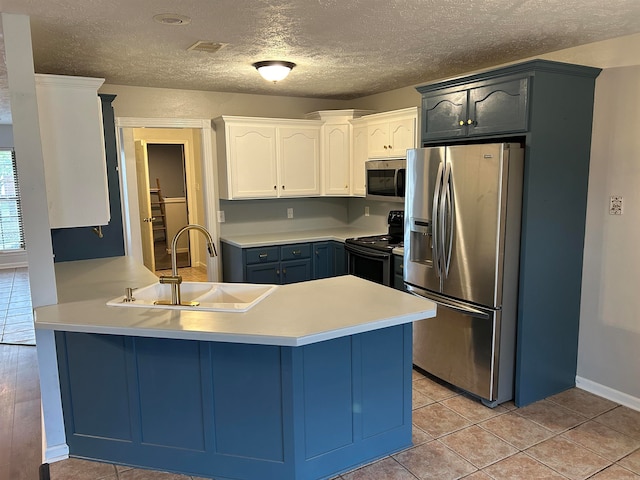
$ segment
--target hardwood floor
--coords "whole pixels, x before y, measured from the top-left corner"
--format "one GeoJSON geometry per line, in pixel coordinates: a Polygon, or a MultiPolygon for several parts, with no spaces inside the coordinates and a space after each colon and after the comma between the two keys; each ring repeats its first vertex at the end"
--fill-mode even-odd
{"type": "Polygon", "coordinates": [[[42,459],[40,394],[36,348],[31,346],[6,345],[0,344],[0,480],[34,480],[39,478],[39,470],[42,459]]]}

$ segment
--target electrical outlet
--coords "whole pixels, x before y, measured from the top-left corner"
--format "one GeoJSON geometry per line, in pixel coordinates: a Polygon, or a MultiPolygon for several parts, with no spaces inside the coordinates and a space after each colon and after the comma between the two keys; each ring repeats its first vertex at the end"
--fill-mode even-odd
{"type": "Polygon", "coordinates": [[[294,218],[294,215],[293,208],[287,208],[287,218],[290,219],[294,218]]]}
{"type": "Polygon", "coordinates": [[[218,223],[225,223],[225,212],[222,210],[221,210],[217,212],[218,219],[218,223]]]}
{"type": "Polygon", "coordinates": [[[610,203],[609,214],[612,215],[622,215],[623,211],[623,197],[621,196],[611,196],[610,199],[610,203]]]}
{"type": "Polygon", "coordinates": [[[365,206],[364,209],[364,216],[366,217],[370,216],[370,213],[369,206],[365,206]]]}

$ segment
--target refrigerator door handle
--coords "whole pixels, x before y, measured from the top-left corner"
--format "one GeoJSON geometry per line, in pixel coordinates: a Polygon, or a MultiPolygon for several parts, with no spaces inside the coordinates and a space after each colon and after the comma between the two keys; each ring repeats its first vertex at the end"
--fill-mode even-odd
{"type": "Polygon", "coordinates": [[[462,314],[489,320],[492,316],[485,311],[474,308],[465,303],[460,302],[440,296],[437,296],[432,294],[426,295],[427,292],[421,289],[408,284],[404,284],[408,292],[416,296],[427,298],[450,309],[462,314]]]}
{"type": "Polygon", "coordinates": [[[439,201],[442,184],[443,172],[443,163],[439,163],[438,169],[436,177],[433,197],[432,218],[432,254],[433,262],[436,267],[436,274],[438,278],[442,277],[441,261],[440,257],[439,238],[439,224],[438,219],[439,205],[439,201]]]}
{"type": "Polygon", "coordinates": [[[452,176],[453,174],[450,167],[444,184],[445,192],[445,202],[446,216],[444,221],[447,225],[445,232],[445,238],[449,239],[443,243],[442,252],[444,258],[446,259],[444,263],[444,275],[447,279],[451,261],[452,245],[453,241],[454,215],[454,202],[452,176]],[[447,246],[445,253],[445,244],[449,244],[447,246]]]}
{"type": "Polygon", "coordinates": [[[451,166],[447,162],[442,182],[442,189],[440,193],[438,221],[439,256],[441,264],[441,269],[442,277],[446,279],[448,272],[448,263],[445,250],[447,231],[447,196],[449,189],[449,179],[451,172],[451,166]]]}

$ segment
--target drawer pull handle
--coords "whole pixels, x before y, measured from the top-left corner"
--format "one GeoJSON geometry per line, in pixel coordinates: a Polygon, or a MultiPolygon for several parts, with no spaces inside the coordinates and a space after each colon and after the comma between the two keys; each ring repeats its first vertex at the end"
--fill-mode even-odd
{"type": "Polygon", "coordinates": [[[268,254],[266,253],[261,253],[260,255],[259,253],[259,258],[261,259],[269,257],[268,256],[268,254]]]}
{"type": "Polygon", "coordinates": [[[301,254],[301,250],[293,250],[292,253],[294,255],[299,255],[301,254]]]}

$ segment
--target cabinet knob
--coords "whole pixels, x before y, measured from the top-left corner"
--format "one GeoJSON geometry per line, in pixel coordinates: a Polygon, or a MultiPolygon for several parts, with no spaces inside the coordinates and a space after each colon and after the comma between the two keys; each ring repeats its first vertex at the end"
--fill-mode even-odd
{"type": "Polygon", "coordinates": [[[280,270],[278,269],[276,269],[276,274],[279,275],[280,275],[280,270]]]}
{"type": "Polygon", "coordinates": [[[389,147],[387,148],[392,149],[392,146],[390,145],[387,146],[389,147]]]}
{"type": "Polygon", "coordinates": [[[384,148],[386,150],[388,148],[387,145],[384,145],[383,149],[384,148]]]}
{"type": "Polygon", "coordinates": [[[474,123],[474,121],[470,119],[468,119],[467,122],[468,125],[473,125],[474,123]]]}
{"type": "Polygon", "coordinates": [[[464,126],[465,122],[462,120],[460,120],[459,123],[460,126],[464,126]]]}
{"type": "Polygon", "coordinates": [[[286,275],[286,268],[283,268],[282,271],[283,274],[286,275]]]}
{"type": "Polygon", "coordinates": [[[277,186],[275,184],[273,188],[275,190],[277,190],[277,186]]]}
{"type": "Polygon", "coordinates": [[[284,184],[283,186],[282,184],[282,190],[286,189],[285,188],[284,184]]]}

